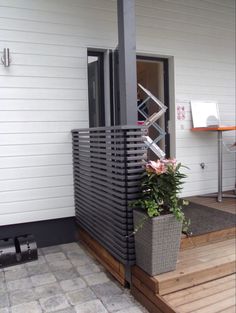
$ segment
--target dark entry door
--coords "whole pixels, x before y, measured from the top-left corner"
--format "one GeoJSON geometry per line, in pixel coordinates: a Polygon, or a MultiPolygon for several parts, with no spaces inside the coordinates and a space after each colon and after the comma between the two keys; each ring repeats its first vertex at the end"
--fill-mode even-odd
{"type": "Polygon", "coordinates": [[[97,52],[91,51],[93,52],[88,52],[88,91],[89,113],[89,126],[94,127],[105,126],[105,118],[104,95],[104,72],[103,57],[103,53],[97,52]]]}
{"type": "MultiPolygon", "coordinates": [[[[169,88],[168,65],[168,59],[139,56],[137,56],[137,82],[148,90],[168,108],[165,114],[158,119],[155,126],[151,126],[149,130],[149,135],[155,142],[165,153],[168,158],[170,154],[170,138],[168,130],[169,112],[169,88]]],[[[145,104],[146,105],[142,108],[149,117],[154,113],[158,112],[160,108],[156,104],[153,100],[149,99],[145,104]]],[[[139,104],[143,100],[147,98],[147,96],[144,91],[140,88],[138,88],[137,93],[139,104]]],[[[150,157],[154,159],[157,157],[151,154],[150,157]]]]}

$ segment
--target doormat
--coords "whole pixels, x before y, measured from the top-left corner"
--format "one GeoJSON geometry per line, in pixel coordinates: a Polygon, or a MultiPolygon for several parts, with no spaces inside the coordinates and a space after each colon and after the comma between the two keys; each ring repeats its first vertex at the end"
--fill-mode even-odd
{"type": "Polygon", "coordinates": [[[183,210],[185,214],[187,221],[189,218],[191,222],[188,231],[188,233],[194,236],[200,235],[229,228],[236,226],[236,215],[231,213],[226,212],[209,207],[190,202],[189,206],[184,207],[183,210]]]}

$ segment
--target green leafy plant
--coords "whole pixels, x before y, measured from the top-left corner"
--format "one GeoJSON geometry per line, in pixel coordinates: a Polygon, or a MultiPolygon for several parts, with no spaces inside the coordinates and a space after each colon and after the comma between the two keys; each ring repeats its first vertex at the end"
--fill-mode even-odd
{"type": "Polygon", "coordinates": [[[188,202],[180,198],[179,199],[179,194],[182,189],[182,187],[184,180],[187,176],[181,172],[181,168],[184,167],[181,163],[177,163],[175,159],[165,159],[156,161],[158,162],[150,161],[146,163],[146,170],[143,176],[141,187],[141,198],[131,203],[131,207],[140,208],[144,210],[150,218],[166,214],[173,214],[178,221],[182,221],[185,228],[189,225],[189,220],[187,223],[182,209],[184,205],[188,205],[188,202]]]}

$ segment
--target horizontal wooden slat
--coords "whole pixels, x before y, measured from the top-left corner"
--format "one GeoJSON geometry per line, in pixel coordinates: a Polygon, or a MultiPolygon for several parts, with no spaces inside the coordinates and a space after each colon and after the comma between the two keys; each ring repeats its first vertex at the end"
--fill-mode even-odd
{"type": "Polygon", "coordinates": [[[175,308],[176,312],[181,313],[202,313],[233,312],[232,307],[235,311],[235,274],[234,274],[213,281],[179,291],[164,296],[164,298],[171,306],[175,308]]]}
{"type": "Polygon", "coordinates": [[[186,237],[184,236],[181,240],[181,250],[190,249],[194,248],[198,246],[204,245],[211,242],[215,242],[220,241],[226,239],[235,238],[236,232],[236,228],[234,227],[230,228],[229,228],[213,232],[197,236],[191,237],[186,237]]]}
{"type": "Polygon", "coordinates": [[[165,313],[175,313],[175,310],[166,302],[164,298],[161,297],[161,296],[150,291],[141,281],[134,276],[132,276],[132,285],[131,289],[134,287],[140,291],[143,295],[153,303],[156,307],[158,309],[165,313]]]}
{"type": "MultiPolygon", "coordinates": [[[[200,303],[198,301],[207,297],[207,303],[210,304],[210,299],[213,299],[213,301],[218,300],[222,300],[217,295],[235,287],[235,277],[233,274],[232,277],[227,275],[227,280],[225,279],[221,281],[216,280],[210,283],[212,284],[208,284],[198,285],[203,289],[199,290],[195,288],[193,292],[188,289],[187,289],[189,293],[185,296],[181,295],[181,291],[180,293],[176,299],[172,300],[171,301],[172,306],[179,307],[182,309],[186,308],[188,305],[192,305],[192,309],[194,306],[194,302],[198,302],[198,306],[200,303]],[[231,278],[229,281],[229,276],[231,278]]],[[[223,299],[227,296],[225,295],[224,294],[223,299]]],[[[169,297],[165,297],[166,300],[169,297]]]]}
{"type": "Polygon", "coordinates": [[[216,279],[220,277],[228,275],[234,272],[235,268],[235,254],[233,253],[232,255],[225,257],[212,261],[211,264],[199,264],[196,266],[179,274],[179,276],[172,279],[171,278],[165,281],[159,282],[159,290],[160,294],[167,294],[176,290],[189,287],[193,285],[199,284],[212,279],[216,279]]]}

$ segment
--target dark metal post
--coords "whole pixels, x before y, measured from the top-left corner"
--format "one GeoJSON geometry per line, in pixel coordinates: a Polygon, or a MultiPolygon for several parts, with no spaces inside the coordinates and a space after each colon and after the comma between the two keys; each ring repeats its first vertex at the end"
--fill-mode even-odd
{"type": "Polygon", "coordinates": [[[218,132],[218,191],[217,200],[218,202],[222,202],[222,177],[223,173],[222,164],[222,157],[223,159],[222,152],[222,131],[218,131],[217,134],[218,132]]]}
{"type": "Polygon", "coordinates": [[[135,125],[137,122],[137,86],[136,63],[136,43],[135,20],[135,0],[117,0],[118,29],[119,63],[119,71],[120,105],[120,117],[121,125],[135,125]]]}

